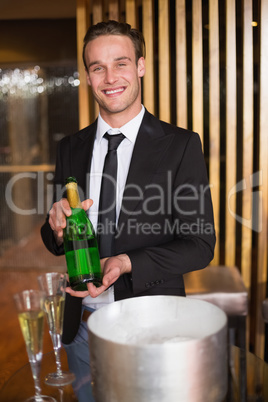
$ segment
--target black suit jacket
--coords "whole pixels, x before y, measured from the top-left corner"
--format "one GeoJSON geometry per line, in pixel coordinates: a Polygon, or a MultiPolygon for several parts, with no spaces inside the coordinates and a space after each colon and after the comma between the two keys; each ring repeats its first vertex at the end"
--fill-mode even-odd
{"type": "MultiPolygon", "coordinates": [[[[114,285],[115,300],[144,295],[185,295],[183,273],[204,268],[213,259],[215,238],[211,197],[200,139],[197,134],[160,121],[146,110],[135,144],[128,174],[118,222],[118,232],[115,242],[116,254],[127,253],[132,262],[132,273],[121,276],[114,285]]],[[[55,178],[55,189],[54,202],[62,197],[65,179],[70,176],[76,177],[80,186],[81,199],[88,198],[88,187],[92,152],[96,131],[97,121],[73,135],[64,138],[58,145],[55,178]]],[[[70,343],[76,334],[80,321],[81,299],[67,295],[64,321],[63,342],[70,343]]],[[[47,219],[41,230],[43,240],[47,248],[56,255],[63,254],[63,247],[57,247],[47,219]]]]}

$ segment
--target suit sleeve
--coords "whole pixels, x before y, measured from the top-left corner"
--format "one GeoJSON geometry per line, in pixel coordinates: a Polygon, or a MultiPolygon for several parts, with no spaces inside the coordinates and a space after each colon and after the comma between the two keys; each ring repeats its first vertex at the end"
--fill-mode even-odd
{"type": "MultiPolygon", "coordinates": [[[[64,178],[62,165],[61,150],[60,142],[57,148],[56,166],[54,179],[53,194],[53,203],[60,200],[62,198],[64,191],[64,178]]],[[[63,245],[59,246],[57,244],[52,230],[50,226],[48,221],[49,219],[49,215],[47,215],[44,225],[41,228],[41,235],[43,242],[48,250],[55,255],[64,255],[64,249],[63,245]]],[[[67,142],[65,138],[65,143],[67,142]]]]}
{"type": "Polygon", "coordinates": [[[132,286],[134,295],[141,294],[153,286],[163,282],[173,284],[181,280],[182,284],[177,286],[183,286],[182,275],[191,271],[201,269],[207,266],[213,258],[214,254],[215,241],[215,237],[213,213],[210,190],[208,182],[206,168],[200,140],[198,134],[193,134],[190,138],[186,146],[180,163],[173,175],[174,179],[172,189],[172,212],[167,221],[167,226],[162,230],[168,230],[173,229],[173,238],[165,243],[150,247],[127,251],[132,263],[132,286]]]}

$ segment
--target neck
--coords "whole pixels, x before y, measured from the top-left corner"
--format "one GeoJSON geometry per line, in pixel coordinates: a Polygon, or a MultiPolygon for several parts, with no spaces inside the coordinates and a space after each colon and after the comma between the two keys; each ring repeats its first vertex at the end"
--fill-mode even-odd
{"type": "Polygon", "coordinates": [[[141,103],[137,106],[137,107],[132,110],[123,110],[122,112],[112,113],[108,112],[104,109],[100,109],[100,114],[103,120],[112,128],[119,128],[123,126],[134,118],[140,113],[142,108],[141,103]]]}

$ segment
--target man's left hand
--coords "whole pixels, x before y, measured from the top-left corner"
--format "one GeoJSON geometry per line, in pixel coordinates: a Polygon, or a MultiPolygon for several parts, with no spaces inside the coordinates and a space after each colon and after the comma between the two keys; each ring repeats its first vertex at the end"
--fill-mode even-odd
{"type": "Polygon", "coordinates": [[[103,278],[101,287],[97,287],[92,283],[87,283],[88,291],[76,291],[67,286],[66,291],[72,296],[79,297],[83,298],[89,295],[94,298],[98,296],[106,290],[122,275],[126,273],[131,273],[131,262],[127,254],[120,254],[120,255],[107,258],[101,259],[101,265],[103,273],[103,278]]]}

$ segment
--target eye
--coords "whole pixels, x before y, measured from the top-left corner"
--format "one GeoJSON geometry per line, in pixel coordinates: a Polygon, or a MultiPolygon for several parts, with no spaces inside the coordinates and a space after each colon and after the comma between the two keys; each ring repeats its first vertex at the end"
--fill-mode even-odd
{"type": "Polygon", "coordinates": [[[97,66],[93,67],[91,71],[94,72],[98,72],[103,70],[104,69],[100,66],[97,66]]]}

